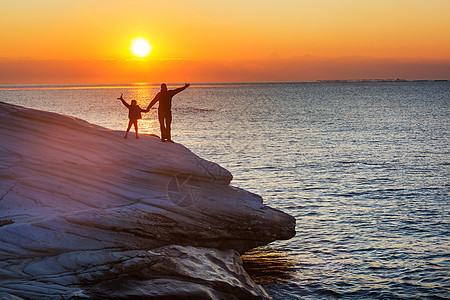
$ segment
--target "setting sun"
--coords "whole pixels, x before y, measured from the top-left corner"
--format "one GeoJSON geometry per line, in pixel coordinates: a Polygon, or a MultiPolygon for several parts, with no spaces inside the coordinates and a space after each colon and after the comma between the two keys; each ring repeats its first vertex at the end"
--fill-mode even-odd
{"type": "Polygon", "coordinates": [[[147,39],[139,37],[134,39],[133,39],[131,43],[131,50],[134,55],[141,58],[145,57],[151,53],[152,48],[150,44],[147,39]]]}

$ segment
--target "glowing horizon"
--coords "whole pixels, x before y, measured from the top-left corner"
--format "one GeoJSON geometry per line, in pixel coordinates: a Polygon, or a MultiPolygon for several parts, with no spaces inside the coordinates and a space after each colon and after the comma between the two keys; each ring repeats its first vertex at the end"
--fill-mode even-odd
{"type": "MultiPolygon", "coordinates": [[[[0,10],[4,13],[0,19],[0,32],[3,42],[0,51],[0,63],[13,67],[10,62],[29,62],[26,73],[30,81],[43,80],[33,62],[41,66],[43,61],[58,61],[61,67],[71,61],[81,61],[86,68],[107,77],[106,69],[94,70],[99,61],[130,61],[136,56],[145,58],[146,62],[123,64],[115,71],[131,74],[141,72],[140,68],[146,68],[148,73],[161,72],[167,77],[177,77],[184,72],[195,78],[214,77],[241,62],[245,62],[248,81],[259,80],[258,71],[265,73],[274,72],[274,81],[284,73],[295,73],[289,65],[298,69],[300,61],[316,61],[315,68],[322,68],[321,63],[351,58],[352,64],[367,60],[414,61],[416,70],[422,61],[426,70],[441,62],[445,62],[434,77],[450,77],[447,63],[450,59],[450,21],[447,15],[450,10],[450,1],[442,0],[423,1],[419,0],[375,1],[344,0],[340,1],[326,0],[313,2],[300,0],[258,1],[243,1],[231,0],[224,3],[201,0],[160,2],[133,0],[125,2],[97,1],[18,0],[0,2],[0,10]],[[135,37],[145,37],[152,46],[150,55],[139,56],[130,52],[130,42],[135,37]],[[196,71],[177,70],[169,68],[164,69],[160,61],[166,61],[170,66],[175,61],[183,61],[196,71]],[[281,62],[279,68],[271,64],[277,61],[281,62]],[[147,63],[154,60],[154,66],[147,63]]],[[[9,78],[7,73],[16,74],[15,69],[0,70],[0,84],[9,78]]],[[[335,70],[322,73],[323,79],[336,78],[335,70]]],[[[365,64],[359,64],[360,72],[355,72],[359,79],[364,77],[365,64]]],[[[393,64],[383,77],[395,77],[393,64]]],[[[65,71],[68,79],[71,72],[77,72],[77,66],[71,66],[65,71]]],[[[232,71],[225,80],[234,81],[232,71]]],[[[341,70],[340,77],[345,77],[345,70],[341,70]]],[[[374,76],[370,69],[366,77],[374,76]]],[[[291,79],[305,78],[304,74],[291,79]]],[[[102,82],[112,82],[103,77],[102,82]]],[[[148,81],[145,77],[136,81],[148,81]]]]}

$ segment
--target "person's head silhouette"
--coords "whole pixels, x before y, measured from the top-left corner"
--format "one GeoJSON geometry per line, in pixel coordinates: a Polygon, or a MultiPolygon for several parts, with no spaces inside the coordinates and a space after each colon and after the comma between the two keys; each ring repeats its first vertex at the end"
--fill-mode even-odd
{"type": "Polygon", "coordinates": [[[165,92],[166,90],[167,92],[167,85],[164,83],[162,83],[161,86],[161,91],[165,92]]]}
{"type": "Polygon", "coordinates": [[[131,103],[131,105],[137,105],[137,101],[136,100],[132,100],[131,103]]]}

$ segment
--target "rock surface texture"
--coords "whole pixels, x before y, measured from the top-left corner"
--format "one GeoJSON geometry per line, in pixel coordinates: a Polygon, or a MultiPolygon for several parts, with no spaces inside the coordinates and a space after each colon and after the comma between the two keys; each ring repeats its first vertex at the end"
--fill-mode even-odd
{"type": "Polygon", "coordinates": [[[205,299],[269,298],[264,290],[250,279],[243,268],[239,253],[278,239],[289,239],[294,235],[295,220],[289,215],[264,205],[260,196],[229,185],[233,175],[218,165],[200,158],[180,144],[163,143],[157,138],[145,134],[137,141],[132,135],[127,139],[122,138],[123,132],[110,130],[76,118],[0,103],[0,298],[28,299],[93,298],[159,298],[171,297],[205,299]]]}

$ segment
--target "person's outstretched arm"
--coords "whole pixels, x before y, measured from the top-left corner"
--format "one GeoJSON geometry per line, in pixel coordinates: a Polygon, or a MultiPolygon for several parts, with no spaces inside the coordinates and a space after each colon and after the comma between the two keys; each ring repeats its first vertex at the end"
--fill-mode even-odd
{"type": "Polygon", "coordinates": [[[121,102],[123,103],[124,107],[125,106],[128,108],[130,108],[130,105],[126,103],[124,99],[123,98],[123,94],[121,94],[120,98],[116,98],[122,101],[121,102]]]}
{"type": "Polygon", "coordinates": [[[150,112],[149,111],[158,100],[159,102],[159,92],[150,103],[147,107],[146,112],[150,112]]]}
{"type": "Polygon", "coordinates": [[[173,90],[172,91],[174,95],[184,90],[191,85],[188,83],[186,83],[183,87],[177,88],[173,90]]]}

